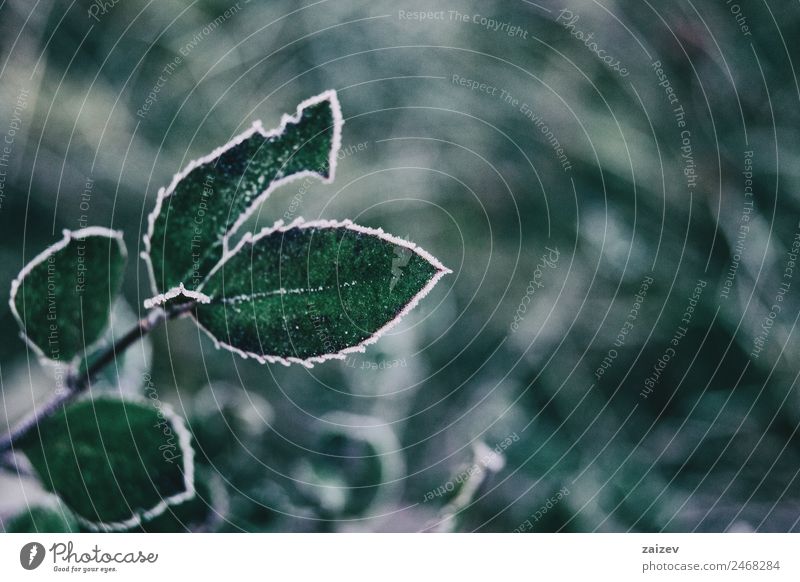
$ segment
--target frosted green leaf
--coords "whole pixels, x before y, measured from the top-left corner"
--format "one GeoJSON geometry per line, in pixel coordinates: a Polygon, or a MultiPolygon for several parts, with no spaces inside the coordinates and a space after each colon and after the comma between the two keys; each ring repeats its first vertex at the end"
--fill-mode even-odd
{"type": "Polygon", "coordinates": [[[87,528],[100,531],[124,530],[159,516],[170,506],[179,504],[194,497],[194,459],[189,434],[180,418],[165,405],[144,401],[120,400],[109,395],[71,404],[52,416],[40,421],[39,425],[20,442],[20,447],[29,459],[45,487],[56,494],[87,528]]]}
{"type": "Polygon", "coordinates": [[[249,130],[207,156],[191,162],[187,168],[175,176],[169,186],[160,190],[155,208],[149,219],[148,231],[144,238],[145,251],[142,256],[148,263],[154,297],[145,303],[149,307],[181,295],[189,298],[204,299],[197,291],[211,271],[227,251],[229,238],[247,219],[257,206],[278,187],[298,178],[313,176],[327,182],[333,181],[343,121],[335,91],[327,91],[300,104],[293,116],[284,115],[280,127],[266,132],[259,121],[249,130]]]}
{"type": "Polygon", "coordinates": [[[65,230],[63,239],[48,248],[28,263],[12,283],[10,295],[10,308],[23,333],[22,337],[41,357],[51,360],[68,362],[100,338],[107,325],[112,304],[120,289],[126,261],[126,252],[121,233],[97,227],[75,231],[65,230]]]}
{"type": "Polygon", "coordinates": [[[411,243],[376,230],[355,225],[351,222],[320,221],[307,223],[297,221],[287,226],[279,224],[256,235],[247,234],[215,269],[201,290],[210,300],[197,306],[193,316],[219,346],[261,362],[300,363],[309,366],[332,358],[343,359],[347,353],[364,351],[366,345],[373,343],[416,305],[448,270],[434,257],[411,243]]]}

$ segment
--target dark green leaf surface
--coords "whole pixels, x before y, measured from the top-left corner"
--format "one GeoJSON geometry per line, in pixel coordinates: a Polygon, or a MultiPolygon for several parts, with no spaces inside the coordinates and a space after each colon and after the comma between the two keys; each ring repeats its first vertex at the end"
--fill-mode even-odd
{"type": "Polygon", "coordinates": [[[107,325],[111,306],[120,288],[126,260],[126,252],[120,233],[101,228],[94,227],[78,231],[64,231],[64,238],[31,261],[12,284],[10,306],[25,335],[25,339],[41,356],[53,360],[69,361],[100,337],[107,325]]]}
{"type": "Polygon", "coordinates": [[[25,510],[9,520],[6,529],[6,533],[70,533],[80,531],[77,521],[70,511],[62,506],[55,507],[35,506],[25,510]]]}
{"type": "Polygon", "coordinates": [[[155,293],[168,295],[155,299],[154,304],[175,295],[178,288],[195,291],[223,256],[228,237],[271,191],[290,179],[311,175],[327,180],[333,178],[335,160],[340,141],[341,117],[335,92],[329,91],[302,103],[294,117],[285,116],[280,128],[266,133],[259,124],[214,153],[191,164],[167,189],[160,192],[156,208],[150,218],[150,229],[145,239],[146,257],[150,262],[155,293]]]}
{"type": "Polygon", "coordinates": [[[247,236],[212,275],[201,291],[210,297],[210,303],[198,305],[195,314],[198,322],[225,348],[263,361],[298,362],[308,365],[351,351],[361,351],[416,304],[448,270],[434,258],[412,244],[385,234],[381,231],[361,227],[345,222],[298,223],[265,231],[255,237],[247,236]]]}
{"type": "Polygon", "coordinates": [[[87,527],[99,530],[116,530],[128,528],[161,514],[168,506],[178,504],[194,495],[194,461],[188,434],[181,419],[165,408],[160,409],[149,402],[131,402],[108,397],[76,402],[39,424],[39,431],[35,430],[21,443],[21,447],[30,460],[46,488],[56,493],[87,527]]]}

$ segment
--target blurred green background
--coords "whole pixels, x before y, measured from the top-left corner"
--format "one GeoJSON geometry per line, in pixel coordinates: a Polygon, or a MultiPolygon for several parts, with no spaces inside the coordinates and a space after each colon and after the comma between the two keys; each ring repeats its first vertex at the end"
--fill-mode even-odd
{"type": "MultiPolygon", "coordinates": [[[[149,292],[146,269],[137,256],[157,191],[192,159],[208,153],[259,119],[272,128],[304,98],[336,88],[346,120],[336,183],[297,182],[276,191],[248,225],[255,230],[284,217],[351,219],[414,241],[454,270],[392,333],[364,353],[309,369],[247,362],[214,347],[189,321],[174,321],[130,352],[118,374],[94,389],[141,391],[148,369],[160,398],[186,417],[197,443],[202,480],[198,499],[163,516],[147,529],[174,531],[800,531],[800,405],[797,326],[800,280],[789,268],[798,224],[800,87],[795,76],[800,38],[800,11],[796,3],[595,1],[405,2],[334,0],[311,2],[143,2],[50,4],[7,0],[0,4],[0,134],[8,146],[0,199],[0,294],[26,262],[81,221],[123,230],[131,257],[122,306],[113,321],[118,334],[131,326],[149,292]],[[789,286],[774,317],[768,315],[783,283],[789,286]],[[652,279],[642,302],[635,296],[652,279]]],[[[52,392],[52,379],[18,338],[18,329],[4,300],[0,309],[0,424],[4,430],[52,392]]],[[[32,479],[0,471],[0,525],[7,530],[22,510],[54,504],[32,479]]],[[[17,518],[16,530],[57,528],[35,513],[17,518]]]]}

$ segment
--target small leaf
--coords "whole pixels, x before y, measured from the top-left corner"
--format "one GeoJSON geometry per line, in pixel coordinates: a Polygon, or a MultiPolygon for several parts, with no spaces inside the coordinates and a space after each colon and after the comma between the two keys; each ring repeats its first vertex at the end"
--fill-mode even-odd
{"type": "Polygon", "coordinates": [[[373,343],[416,305],[448,270],[436,259],[411,243],[386,234],[382,231],[358,226],[350,222],[321,221],[305,223],[298,221],[284,227],[281,223],[256,235],[247,234],[218,266],[201,289],[210,302],[196,306],[194,318],[219,346],[262,362],[301,363],[307,366],[333,358],[343,359],[347,353],[364,351],[366,345],[373,343]]]}
{"type": "Polygon", "coordinates": [[[174,177],[169,187],[160,189],[155,209],[149,218],[148,231],[144,238],[145,251],[142,256],[148,264],[153,291],[157,296],[144,303],[148,308],[180,295],[196,299],[205,299],[197,291],[210,272],[227,251],[229,238],[260,204],[278,187],[298,178],[314,176],[328,182],[333,181],[343,121],[335,91],[327,91],[300,104],[294,116],[284,115],[279,127],[268,132],[258,122],[249,130],[207,156],[191,162],[187,168],[174,177]]]}
{"type": "Polygon", "coordinates": [[[107,326],[111,306],[121,286],[126,259],[126,252],[121,233],[98,227],[92,227],[77,231],[64,230],[64,238],[41,253],[26,266],[12,283],[10,297],[10,307],[23,332],[23,337],[39,356],[56,361],[69,361],[97,340],[107,326]]]}
{"type": "Polygon", "coordinates": [[[157,407],[146,401],[128,401],[106,396],[72,404],[39,423],[39,427],[21,442],[21,446],[46,488],[57,494],[76,515],[81,523],[92,530],[111,531],[128,529],[163,513],[169,507],[194,497],[194,459],[189,434],[180,418],[164,405],[157,407]]]}

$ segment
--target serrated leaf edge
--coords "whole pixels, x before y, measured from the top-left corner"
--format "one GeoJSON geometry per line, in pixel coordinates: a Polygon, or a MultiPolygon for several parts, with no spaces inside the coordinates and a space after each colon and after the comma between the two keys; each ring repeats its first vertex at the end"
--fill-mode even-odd
{"type": "Polygon", "coordinates": [[[277,188],[306,177],[318,177],[325,185],[334,182],[338,156],[341,146],[341,135],[344,122],[336,90],[327,90],[301,102],[293,115],[283,114],[279,126],[268,131],[264,130],[261,120],[255,121],[251,128],[240,134],[224,145],[213,150],[210,154],[191,161],[182,171],[174,175],[168,187],[159,189],[155,207],[148,217],[148,228],[143,238],[144,250],[140,256],[145,261],[152,291],[154,296],[144,301],[145,308],[150,309],[180,295],[206,303],[209,298],[200,292],[185,290],[183,283],[160,294],[157,286],[154,269],[150,255],[152,249],[151,243],[156,221],[161,211],[165,199],[171,196],[178,184],[196,168],[217,159],[224,153],[257,133],[266,138],[278,137],[284,133],[288,125],[297,123],[301,120],[303,111],[307,108],[329,100],[334,122],[332,147],[329,153],[327,178],[315,170],[307,170],[281,178],[270,183],[267,189],[257,196],[250,205],[237,219],[222,239],[223,256],[227,253],[230,239],[254,212],[277,188]]]}
{"type": "MultiPolygon", "coordinates": [[[[177,436],[182,459],[184,459],[184,491],[169,497],[163,498],[151,509],[135,511],[130,519],[114,522],[97,522],[89,520],[80,515],[62,499],[62,503],[70,509],[80,523],[92,531],[101,532],[113,532],[124,531],[142,524],[163,514],[168,508],[192,499],[196,494],[195,479],[194,450],[191,445],[191,434],[187,428],[183,418],[175,412],[169,404],[161,402],[159,410],[170,423],[172,428],[177,436]]],[[[144,397],[126,396],[121,398],[110,395],[97,395],[92,398],[88,398],[84,400],[110,400],[120,402],[124,404],[139,404],[148,408],[153,405],[144,397]]]]}
{"type": "MultiPolygon", "coordinates": [[[[63,238],[45,249],[25,265],[11,284],[9,303],[10,310],[20,329],[20,337],[38,357],[41,362],[55,365],[59,362],[48,357],[29,337],[25,332],[26,326],[16,307],[15,301],[17,293],[22,285],[25,278],[31,273],[34,268],[43,263],[52,255],[66,248],[71,241],[83,239],[93,236],[98,236],[116,240],[123,259],[127,259],[127,251],[122,232],[102,227],[93,226],[75,231],[67,229],[62,230],[63,238]]],[[[94,342],[85,347],[87,351],[98,342],[94,342]]],[[[101,341],[101,337],[96,341],[101,341]]]]}
{"type": "Polygon", "coordinates": [[[167,301],[176,297],[181,296],[197,301],[199,303],[209,303],[210,299],[208,296],[198,291],[187,290],[182,282],[178,286],[173,288],[166,292],[145,300],[143,304],[146,309],[151,309],[163,304],[167,301]]]}
{"type": "Polygon", "coordinates": [[[305,221],[301,216],[295,220],[287,225],[281,220],[255,234],[249,232],[244,235],[234,249],[226,253],[220,261],[209,273],[207,281],[247,244],[253,245],[259,240],[276,232],[284,232],[296,228],[304,229],[311,228],[345,228],[352,231],[377,237],[393,244],[410,250],[426,260],[436,268],[437,272],[428,282],[403,308],[395,317],[367,338],[358,344],[335,353],[303,359],[294,357],[285,358],[278,356],[258,354],[241,350],[218,339],[196,319],[194,312],[190,314],[197,326],[212,339],[217,349],[225,349],[246,359],[252,358],[261,363],[278,363],[288,366],[294,362],[312,369],[314,365],[333,359],[344,360],[348,354],[365,352],[367,346],[375,343],[413,309],[435,286],[442,277],[452,272],[435,257],[413,243],[387,233],[383,230],[358,225],[349,220],[338,221],[334,220],[325,220],[305,221]]]}

